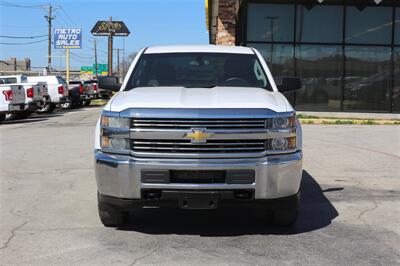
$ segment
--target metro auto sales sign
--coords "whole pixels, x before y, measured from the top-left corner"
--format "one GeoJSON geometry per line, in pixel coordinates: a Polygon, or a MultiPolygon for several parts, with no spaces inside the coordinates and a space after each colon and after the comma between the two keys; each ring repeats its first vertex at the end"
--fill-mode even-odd
{"type": "Polygon", "coordinates": [[[53,41],[55,50],[56,49],[81,49],[82,47],[82,30],[79,28],[55,28],[53,37],[54,35],[53,41]]]}

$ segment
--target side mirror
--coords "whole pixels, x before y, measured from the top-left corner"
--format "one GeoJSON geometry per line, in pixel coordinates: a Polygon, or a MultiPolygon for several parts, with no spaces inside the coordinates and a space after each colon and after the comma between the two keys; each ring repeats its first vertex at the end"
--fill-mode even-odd
{"type": "Polygon", "coordinates": [[[299,78],[295,77],[279,77],[274,79],[279,92],[288,92],[298,90],[302,87],[301,81],[299,78]]]}
{"type": "Polygon", "coordinates": [[[105,76],[103,77],[99,77],[98,80],[98,87],[101,89],[115,91],[119,91],[121,86],[121,83],[118,82],[118,78],[117,77],[109,76],[105,76]]]}

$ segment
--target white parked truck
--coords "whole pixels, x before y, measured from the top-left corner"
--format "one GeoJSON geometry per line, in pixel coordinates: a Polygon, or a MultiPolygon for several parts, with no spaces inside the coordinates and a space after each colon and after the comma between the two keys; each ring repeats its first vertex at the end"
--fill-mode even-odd
{"type": "Polygon", "coordinates": [[[7,84],[20,85],[24,88],[25,92],[25,111],[17,113],[12,113],[8,114],[10,120],[16,116],[23,117],[28,116],[32,112],[44,106],[45,103],[49,101],[49,97],[48,93],[47,84],[43,82],[28,82],[27,76],[19,74],[21,75],[14,75],[0,76],[0,84],[7,84]]]}
{"type": "Polygon", "coordinates": [[[0,84],[0,122],[2,122],[5,118],[7,113],[15,113],[24,111],[25,107],[25,91],[23,87],[24,86],[18,85],[0,84]]]}
{"type": "Polygon", "coordinates": [[[118,90],[103,109],[95,131],[95,174],[97,182],[99,215],[104,226],[119,226],[125,221],[128,212],[136,208],[147,207],[175,206],[184,209],[214,209],[220,206],[257,206],[271,213],[275,223],[279,225],[293,225],[297,216],[302,174],[302,130],[293,108],[281,92],[299,89],[301,85],[299,78],[291,77],[273,78],[265,61],[256,48],[206,45],[202,46],[176,46],[150,47],[142,50],[134,60],[121,86],[114,77],[99,78],[99,87],[118,90]]]}
{"type": "Polygon", "coordinates": [[[64,103],[69,101],[68,94],[68,87],[66,83],[62,77],[53,75],[47,76],[28,76],[28,82],[45,82],[47,85],[49,98],[49,102],[46,102],[43,107],[38,110],[38,112],[52,112],[56,107],[56,106],[64,103]]]}

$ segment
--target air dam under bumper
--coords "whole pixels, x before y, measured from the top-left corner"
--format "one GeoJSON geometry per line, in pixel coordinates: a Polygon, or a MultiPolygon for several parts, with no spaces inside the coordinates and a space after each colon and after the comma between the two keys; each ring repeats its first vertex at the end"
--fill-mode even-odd
{"type": "Polygon", "coordinates": [[[225,190],[249,190],[253,191],[252,199],[274,199],[286,197],[297,194],[299,190],[302,173],[302,151],[290,154],[269,156],[260,158],[238,159],[169,159],[143,158],[135,158],[130,156],[105,153],[99,150],[95,150],[95,172],[98,190],[101,195],[125,199],[141,199],[143,190],[171,190],[175,191],[190,190],[206,190],[210,191],[214,190],[218,191],[225,190]],[[143,183],[141,178],[142,170],[208,170],[212,171],[223,170],[253,170],[255,174],[254,182],[250,184],[239,184],[217,183],[208,184],[188,183],[143,183]]]}

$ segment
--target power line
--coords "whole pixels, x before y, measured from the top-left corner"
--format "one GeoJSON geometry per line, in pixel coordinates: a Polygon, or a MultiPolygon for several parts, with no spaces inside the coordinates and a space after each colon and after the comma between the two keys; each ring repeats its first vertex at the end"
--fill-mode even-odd
{"type": "Polygon", "coordinates": [[[23,29],[30,28],[44,28],[47,26],[25,26],[15,25],[5,24],[1,24],[0,27],[9,28],[25,28],[23,29]]]}
{"type": "Polygon", "coordinates": [[[42,42],[47,41],[47,38],[42,40],[32,42],[16,43],[6,43],[0,42],[1,45],[20,45],[33,44],[42,42]]]}
{"type": "Polygon", "coordinates": [[[73,19],[71,19],[71,18],[62,6],[60,5],[59,7],[61,11],[65,14],[66,18],[70,21],[73,26],[77,26],[73,19]]]}
{"type": "Polygon", "coordinates": [[[71,52],[70,53],[70,54],[75,56],[79,58],[86,59],[93,59],[93,56],[84,56],[71,52]]]}
{"type": "Polygon", "coordinates": [[[0,5],[9,7],[26,8],[40,9],[49,6],[45,4],[33,5],[23,5],[15,4],[10,2],[4,1],[0,1],[0,5]]]}
{"type": "Polygon", "coordinates": [[[47,33],[46,35],[30,36],[14,36],[0,35],[1,38],[5,38],[20,39],[31,39],[43,37],[47,37],[47,33]]]}

